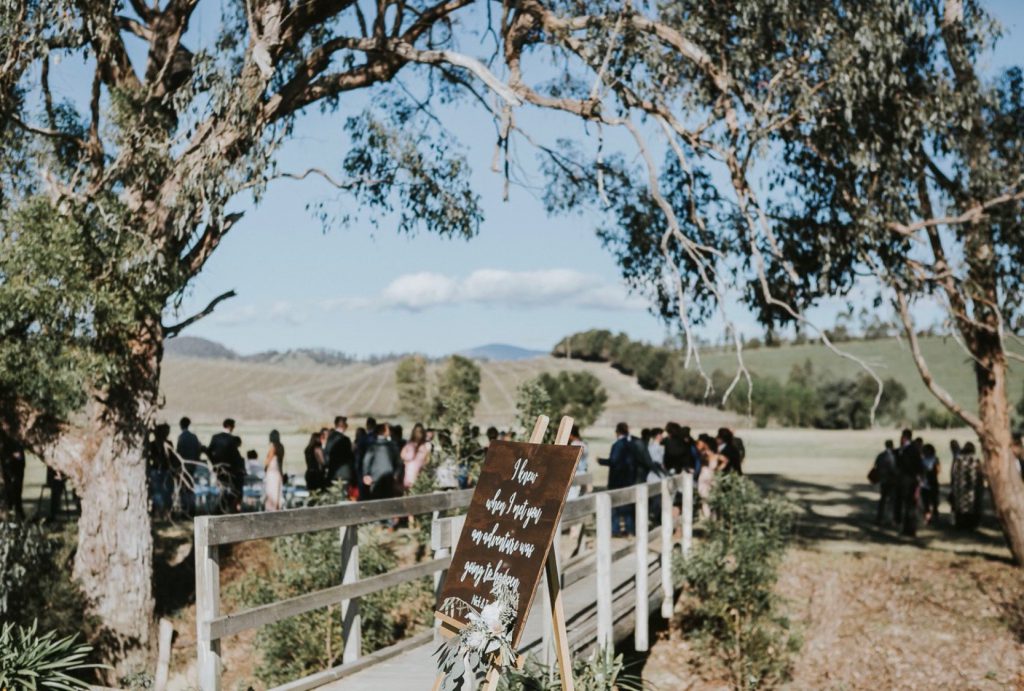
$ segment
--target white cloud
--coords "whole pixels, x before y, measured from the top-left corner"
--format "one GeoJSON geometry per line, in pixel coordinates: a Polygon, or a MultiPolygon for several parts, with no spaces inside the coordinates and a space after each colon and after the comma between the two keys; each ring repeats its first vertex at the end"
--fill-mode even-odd
{"type": "Polygon", "coordinates": [[[345,310],[390,308],[417,311],[445,305],[472,304],[509,307],[565,306],[607,310],[641,310],[647,306],[643,299],[629,295],[623,285],[608,283],[596,276],[569,269],[514,271],[498,269],[477,269],[461,280],[433,272],[423,272],[401,275],[389,283],[379,295],[372,297],[339,297],[322,303],[323,308],[345,310]]]}
{"type": "Polygon", "coordinates": [[[401,275],[392,281],[381,294],[380,303],[385,306],[417,311],[434,306],[451,303],[457,299],[460,287],[456,281],[440,274],[428,272],[401,275]]]}

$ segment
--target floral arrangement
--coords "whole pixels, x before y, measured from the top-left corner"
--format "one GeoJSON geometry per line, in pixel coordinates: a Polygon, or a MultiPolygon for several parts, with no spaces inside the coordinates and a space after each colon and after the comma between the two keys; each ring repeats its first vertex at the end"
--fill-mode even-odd
{"type": "Polygon", "coordinates": [[[519,603],[518,591],[507,580],[498,579],[492,588],[491,595],[495,598],[479,611],[468,603],[458,598],[447,598],[439,610],[447,614],[457,613],[466,615],[467,623],[455,636],[441,645],[435,654],[443,677],[441,691],[451,691],[464,688],[466,674],[478,680],[484,679],[490,668],[495,667],[502,673],[513,667],[517,655],[511,646],[511,634],[519,603]]]}

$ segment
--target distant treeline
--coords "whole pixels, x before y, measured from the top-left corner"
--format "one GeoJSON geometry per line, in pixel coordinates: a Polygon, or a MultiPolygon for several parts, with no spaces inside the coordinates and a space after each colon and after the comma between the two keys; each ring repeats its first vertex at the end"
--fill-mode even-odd
{"type": "MultiPolygon", "coordinates": [[[[608,363],[625,374],[635,376],[640,386],[646,389],[666,392],[681,400],[752,415],[759,427],[773,422],[782,426],[811,427],[823,429],[862,429],[870,426],[870,413],[877,389],[876,381],[867,372],[852,378],[837,377],[825,372],[816,372],[810,360],[793,366],[785,380],[751,371],[753,385],[748,402],[746,381],[741,381],[723,404],[722,398],[736,374],[716,369],[709,374],[710,390],[704,377],[692,367],[685,368],[684,354],[680,349],[633,341],[624,333],[615,334],[606,330],[592,330],[567,336],[554,347],[553,356],[608,363]]],[[[887,377],[877,415],[880,421],[900,422],[904,420],[902,405],[907,392],[898,380],[887,377]]]]}

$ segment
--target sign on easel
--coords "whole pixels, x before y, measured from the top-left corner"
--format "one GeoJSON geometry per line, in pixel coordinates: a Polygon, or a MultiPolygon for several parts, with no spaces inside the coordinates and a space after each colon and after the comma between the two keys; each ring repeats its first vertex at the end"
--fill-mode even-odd
{"type": "MultiPolygon", "coordinates": [[[[495,442],[489,447],[474,494],[439,597],[439,608],[436,614],[450,634],[467,625],[469,611],[482,609],[492,602],[495,585],[505,586],[518,594],[517,610],[511,624],[510,639],[513,650],[518,646],[542,575],[546,570],[553,608],[552,617],[560,669],[564,671],[563,688],[572,689],[571,670],[555,555],[552,550],[562,512],[583,449],[566,445],[573,420],[564,417],[554,445],[535,443],[495,442]],[[460,609],[451,603],[466,603],[473,609],[460,609]]],[[[538,421],[530,442],[542,440],[548,421],[543,415],[538,421]]],[[[496,674],[488,674],[488,689],[496,681],[496,674]]]]}

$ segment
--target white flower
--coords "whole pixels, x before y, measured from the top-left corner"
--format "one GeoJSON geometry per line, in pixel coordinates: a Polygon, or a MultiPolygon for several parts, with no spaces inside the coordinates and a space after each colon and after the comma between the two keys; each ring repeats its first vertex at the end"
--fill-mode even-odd
{"type": "Polygon", "coordinates": [[[483,631],[472,629],[466,636],[464,640],[465,647],[479,651],[484,646],[487,641],[487,639],[483,631]]]}
{"type": "Polygon", "coordinates": [[[497,601],[493,601],[484,607],[480,614],[480,618],[485,627],[493,633],[499,634],[504,632],[504,627],[502,622],[503,616],[503,606],[497,601]]]}

